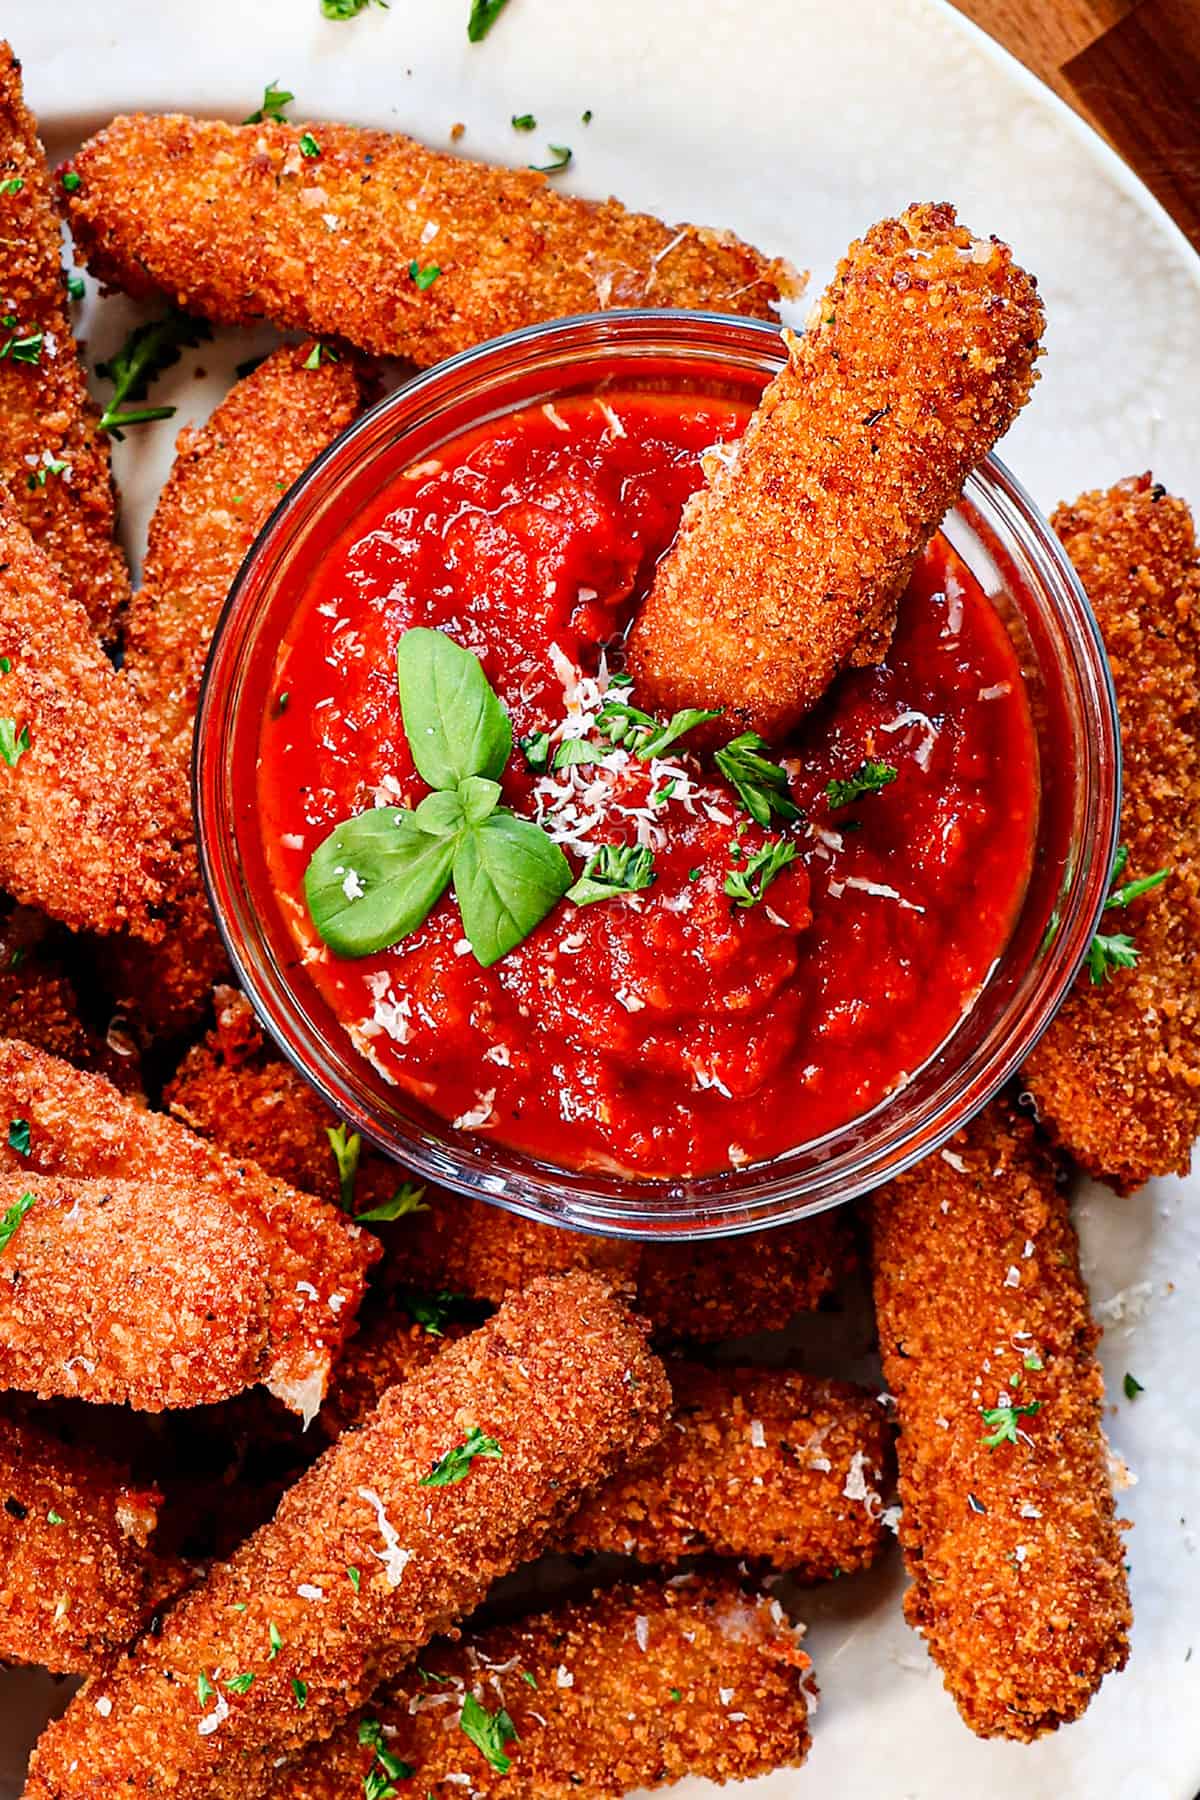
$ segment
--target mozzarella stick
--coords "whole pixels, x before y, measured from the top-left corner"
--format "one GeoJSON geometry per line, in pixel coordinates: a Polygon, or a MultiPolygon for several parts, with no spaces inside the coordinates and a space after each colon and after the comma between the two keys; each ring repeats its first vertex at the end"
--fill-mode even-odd
{"type": "Polygon", "coordinates": [[[344,125],[229,124],[180,116],[120,116],[86,144],[71,163],[80,185],[67,197],[72,232],[86,263],[101,280],[140,297],[164,290],[192,313],[229,325],[268,319],[281,327],[345,339],[369,352],[404,357],[424,366],[488,338],[534,322],[609,307],[697,307],[758,317],[773,317],[780,299],[802,285],[790,265],[764,256],[732,235],[630,213],[616,201],[587,202],[559,193],[539,173],[490,167],[432,151],[406,137],[344,125]]]}
{"type": "Polygon", "coordinates": [[[62,258],[62,238],[51,185],[34,118],[24,104],[19,64],[8,44],[0,41],[0,239],[4,244],[0,335],[0,483],[10,491],[14,513],[61,572],[71,594],[102,638],[111,639],[129,590],[128,571],[114,539],[115,505],[108,438],[100,430],[72,333],[62,258]]]}
{"type": "Polygon", "coordinates": [[[470,1632],[459,1644],[439,1643],[422,1653],[420,1666],[380,1692],[359,1715],[281,1774],[271,1800],[339,1800],[404,1780],[397,1770],[410,1770],[414,1796],[457,1792],[516,1800],[607,1800],[693,1776],[737,1782],[803,1763],[810,1745],[809,1711],[817,1699],[809,1659],[799,1645],[803,1630],[790,1624],[776,1602],[743,1589],[729,1577],[710,1575],[677,1585],[653,1582],[617,1587],[519,1622],[470,1632]]]}
{"type": "Polygon", "coordinates": [[[422,1645],[477,1606],[494,1581],[541,1550],[583,1493],[662,1431],[669,1395],[661,1367],[646,1349],[640,1329],[592,1276],[574,1275],[514,1294],[490,1323],[439,1356],[409,1382],[391,1390],[362,1429],[343,1436],[285,1496],[273,1520],[179,1601],[118,1669],[89,1681],[35,1749],[26,1792],[29,1799],[170,1793],[178,1800],[249,1800],[270,1790],[280,1761],[327,1737],[384,1682],[395,1677],[422,1645]]]}
{"type": "Polygon", "coordinates": [[[149,1548],[161,1497],[154,1488],[135,1483],[127,1472],[106,1457],[72,1448],[31,1423],[0,1417],[0,1658],[8,1662],[37,1664],[61,1674],[85,1674],[101,1669],[138,1635],[155,1607],[188,1579],[183,1566],[149,1548]]]}
{"type": "Polygon", "coordinates": [[[898,600],[918,559],[972,472],[1006,431],[1031,391],[1044,317],[1036,286],[1002,243],[974,238],[947,205],[921,205],[876,226],[849,249],[801,340],[789,339],[788,363],[770,387],[732,458],[714,459],[709,484],[689,502],[675,543],[661,562],[630,639],[630,667],[644,704],[668,712],[685,704],[724,710],[730,728],[779,739],[815,704],[842,668],[881,661],[891,640],[898,600]]]}
{"type": "Polygon", "coordinates": [[[256,1232],[270,1297],[269,1355],[259,1377],[279,1399],[307,1419],[318,1409],[334,1359],[351,1328],[378,1245],[334,1208],[271,1178],[252,1163],[234,1161],[167,1116],[142,1109],[99,1076],[85,1073],[18,1041],[0,1039],[0,1118],[20,1118],[30,1127],[27,1153],[0,1142],[0,1166],[17,1182],[33,1173],[72,1181],[137,1183],[150,1192],[186,1185],[198,1210],[210,1212],[219,1231],[235,1216],[243,1216],[256,1232]]]}
{"type": "Polygon", "coordinates": [[[17,519],[10,499],[0,489],[0,883],[8,893],[77,929],[107,933],[122,928],[149,940],[162,936],[161,907],[169,893],[185,828],[178,785],[145,730],[134,697],[105,657],[80,604],[69,594],[58,570],[17,519]]]}
{"type": "Polygon", "coordinates": [[[895,1397],[899,1426],[900,1537],[913,1583],[904,1602],[909,1622],[924,1636],[964,1720],[977,1735],[1029,1741],[1082,1714],[1105,1674],[1126,1664],[1131,1613],[1101,1425],[1103,1382],[1094,1351],[1098,1336],[1079,1269],[1077,1242],[1055,1164],[1036,1141],[1030,1122],[1003,1103],[995,1103],[947,1147],[880,1192],[869,1206],[876,1305],[885,1380],[895,1397]]]}
{"type": "Polygon", "coordinates": [[[1185,503],[1169,495],[1146,474],[1058,509],[1053,522],[1092,602],[1107,648],[1117,692],[1123,752],[1122,843],[1128,855],[1115,888],[1168,871],[1161,885],[1105,911],[1099,929],[1120,953],[1120,960],[1102,957],[1097,984],[1087,967],[1025,1067],[1024,1078],[1044,1121],[1078,1164],[1122,1193],[1130,1193],[1155,1175],[1187,1172],[1200,1123],[1200,564],[1192,518],[1185,503]]]}

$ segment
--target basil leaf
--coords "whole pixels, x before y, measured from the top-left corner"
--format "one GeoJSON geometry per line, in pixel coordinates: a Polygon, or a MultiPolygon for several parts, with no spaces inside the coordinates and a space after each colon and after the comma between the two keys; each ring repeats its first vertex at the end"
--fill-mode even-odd
{"type": "Polygon", "coordinates": [[[447,885],[454,859],[456,838],[423,832],[411,811],[378,807],[341,823],[316,850],[305,874],[305,895],[312,920],[323,941],[338,954],[356,958],[395,944],[423,923],[447,885]]]}
{"type": "Polygon", "coordinates": [[[481,966],[490,966],[528,936],[569,888],[574,877],[564,854],[540,827],[505,810],[495,811],[484,822],[463,834],[454,857],[454,885],[464,931],[481,966]]]}
{"type": "Polygon", "coordinates": [[[482,824],[497,808],[502,790],[497,782],[476,776],[468,778],[459,784],[457,795],[463,815],[468,825],[474,826],[482,824]]]}
{"type": "Polygon", "coordinates": [[[430,794],[421,801],[414,814],[415,821],[421,831],[436,837],[449,837],[457,835],[462,829],[465,821],[462,803],[457,792],[452,790],[430,794]]]}
{"type": "Polygon", "coordinates": [[[404,727],[416,767],[424,780],[435,789],[454,789],[460,781],[476,775],[497,780],[513,748],[511,725],[476,656],[461,647],[440,631],[415,627],[402,634],[398,650],[398,679],[404,727]]]}

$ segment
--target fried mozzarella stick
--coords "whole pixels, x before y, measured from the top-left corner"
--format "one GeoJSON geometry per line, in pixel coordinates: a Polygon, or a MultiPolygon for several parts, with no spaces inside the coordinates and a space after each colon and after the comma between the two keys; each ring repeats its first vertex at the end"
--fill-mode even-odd
{"type": "Polygon", "coordinates": [[[59,221],[35,120],[23,103],[20,66],[8,44],[0,41],[0,241],[4,242],[0,299],[0,484],[9,489],[15,513],[61,572],[72,595],[102,637],[113,638],[118,613],[128,599],[129,575],[114,540],[115,506],[108,438],[100,431],[71,330],[59,221]]]}
{"type": "Polygon", "coordinates": [[[541,1550],[585,1491],[611,1473],[619,1458],[643,1450],[663,1428],[669,1394],[661,1367],[647,1350],[640,1329],[593,1277],[574,1275],[514,1294],[488,1326],[447,1349],[408,1383],[391,1390],[362,1429],[342,1437],[285,1496],[273,1520],[178,1602],[120,1668],[88,1682],[61,1719],[49,1726],[33,1755],[26,1794],[30,1799],[171,1793],[178,1800],[252,1800],[271,1789],[279,1762],[326,1738],[385,1681],[393,1679],[432,1636],[445,1631],[480,1602],[494,1581],[541,1550]]]}
{"type": "Polygon", "coordinates": [[[895,1397],[899,1426],[900,1537],[913,1583],[904,1602],[909,1622],[925,1637],[961,1714],[976,1734],[1028,1741],[1082,1714],[1105,1674],[1126,1664],[1131,1614],[1101,1425],[1103,1383],[1094,1352],[1097,1337],[1079,1267],[1077,1243],[1055,1163],[1036,1141],[1030,1122],[1003,1103],[995,1103],[949,1146],[879,1192],[869,1207],[876,1304],[885,1381],[895,1397]]]}
{"type": "Polygon", "coordinates": [[[184,828],[177,785],[144,728],[135,699],[102,652],[82,607],[68,592],[58,570],[18,520],[10,499],[0,491],[0,886],[21,903],[32,904],[75,929],[106,933],[123,928],[150,940],[163,935],[160,909],[169,892],[184,828]]]}
{"type": "Polygon", "coordinates": [[[630,213],[613,199],[599,204],[560,194],[538,173],[492,167],[435,152],[403,136],[337,124],[303,127],[273,122],[238,126],[175,115],[119,117],[84,146],[71,163],[80,185],[68,198],[72,232],[89,266],[101,280],[139,297],[165,291],[191,312],[228,325],[268,319],[281,327],[342,338],[362,349],[427,365],[488,338],[542,320],[609,307],[696,307],[766,318],[801,285],[794,271],[727,234],[630,213]],[[305,139],[318,145],[319,155],[305,154],[305,139]]]}
{"type": "Polygon", "coordinates": [[[696,1775],[717,1782],[746,1780],[804,1762],[810,1743],[809,1712],[817,1697],[799,1628],[791,1625],[776,1602],[743,1589],[730,1577],[710,1575],[675,1586],[653,1582],[617,1587],[511,1625],[482,1629],[422,1652],[420,1667],[381,1691],[358,1716],[280,1775],[271,1800],[335,1800],[383,1789],[401,1766],[411,1769],[414,1795],[463,1793],[517,1800],[608,1800],[696,1775]]]}
{"type": "Polygon", "coordinates": [[[1052,520],[1092,602],[1108,651],[1118,698],[1124,764],[1121,839],[1129,856],[1115,886],[1169,871],[1163,884],[1102,916],[1100,933],[1132,938],[1136,964],[1110,967],[1102,984],[1093,983],[1086,968],[1024,1069],[1024,1078],[1047,1125],[1077,1163],[1124,1194],[1155,1175],[1187,1172],[1200,1124],[1200,563],[1189,509],[1145,475],[1060,508],[1052,520]]]}
{"type": "Polygon", "coordinates": [[[1030,394],[1044,319],[1035,284],[1000,242],[973,238],[947,205],[920,205],[876,226],[849,249],[801,340],[789,339],[789,360],[766,394],[731,460],[715,459],[709,485],[688,503],[676,541],[661,563],[630,638],[630,668],[645,703],[669,711],[684,704],[724,709],[731,724],[778,740],[813,706],[842,668],[880,661],[891,640],[897,604],[912,570],[969,475],[1001,438],[1030,394]]]}
{"type": "MultiPolygon", "coordinates": [[[[80,1071],[23,1043],[0,1039],[0,1117],[22,1119],[29,1127],[28,1151],[23,1154],[10,1141],[0,1144],[0,1168],[30,1186],[29,1173],[77,1182],[138,1184],[150,1194],[186,1185],[196,1209],[211,1215],[214,1231],[234,1234],[240,1217],[256,1232],[270,1301],[269,1354],[258,1378],[291,1409],[310,1419],[319,1407],[333,1362],[352,1327],[370,1266],[379,1254],[377,1242],[333,1207],[272,1178],[253,1164],[228,1157],[166,1115],[143,1110],[101,1077],[80,1071]]],[[[152,1221],[146,1225],[146,1249],[154,1250],[152,1221]]],[[[223,1251],[219,1253],[215,1273],[223,1271],[223,1251]]]]}
{"type": "Polygon", "coordinates": [[[82,1674],[101,1669],[138,1635],[156,1605],[188,1580],[184,1566],[149,1549],[161,1497],[155,1489],[134,1484],[127,1471],[96,1453],[75,1449],[30,1423],[0,1418],[0,1660],[40,1665],[61,1674],[82,1674]]]}

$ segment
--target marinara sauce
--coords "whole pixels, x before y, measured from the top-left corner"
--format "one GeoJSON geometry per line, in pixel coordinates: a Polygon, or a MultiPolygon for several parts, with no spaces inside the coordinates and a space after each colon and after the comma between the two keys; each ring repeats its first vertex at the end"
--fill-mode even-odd
{"type": "Polygon", "coordinates": [[[416,805],[424,795],[403,732],[395,671],[398,638],[413,625],[440,627],[477,655],[521,736],[586,734],[631,618],[702,474],[703,452],[742,433],[750,408],[703,394],[608,390],[493,419],[387,483],[314,565],[277,659],[273,705],[262,720],[256,813],[274,893],[304,966],[364,1056],[443,1118],[555,1163],[660,1178],[712,1172],[773,1157],[862,1115],[920,1067],[953,1031],[1006,943],[1029,875],[1037,812],[1036,746],[1018,661],[1006,630],[976,581],[940,537],[924,556],[901,603],[896,637],[882,666],[844,674],[780,755],[803,820],[759,828],[712,765],[683,738],[649,765],[619,751],[602,762],[536,772],[515,749],[503,781],[505,805],[540,821],[578,870],[602,844],[650,846],[656,878],[647,891],[579,907],[563,899],[526,941],[487,970],[475,961],[450,894],[412,937],[361,961],[338,958],[321,943],[306,913],[302,879],[311,854],[338,821],[373,804],[416,805]],[[793,835],[800,853],[752,906],[738,906],[726,883],[769,840],[793,835]],[[848,805],[831,805],[829,787],[871,761],[895,770],[895,779],[848,805]]]}

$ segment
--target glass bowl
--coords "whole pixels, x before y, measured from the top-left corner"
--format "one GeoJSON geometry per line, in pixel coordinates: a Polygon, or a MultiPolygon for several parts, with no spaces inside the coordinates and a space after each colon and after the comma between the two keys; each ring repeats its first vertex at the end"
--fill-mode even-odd
{"type": "Polygon", "coordinates": [[[1003,618],[1018,650],[1034,717],[1040,768],[1040,816],[1031,877],[1015,928],[976,1001],[937,1052],[903,1085],[855,1120],[773,1161],[677,1181],[638,1180],[561,1168],[453,1128],[387,1082],[363,1059],[302,969],[281,917],[264,917],[252,896],[268,890],[253,827],[253,769],[276,649],[302,587],[295,574],[386,478],[473,426],[520,407],[614,384],[741,393],[752,401],[785,360],[779,332],[768,324],[707,314],[647,310],[590,315],[528,328],[449,359],[391,394],[341,436],[280,503],[247,557],[217,626],[199,707],[194,776],[195,811],[205,878],[233,966],[266,1029],[307,1080],[364,1137],[422,1177],[537,1219],[599,1234],[683,1238],[743,1232],[799,1218],[862,1194],[936,1149],[1015,1074],[1053,1016],[1081,964],[1106,899],[1119,819],[1120,753],[1115,699],[1101,639],[1087,600],[1055,535],[1012,474],[994,457],[973,477],[943,529],[1003,618]]]}

